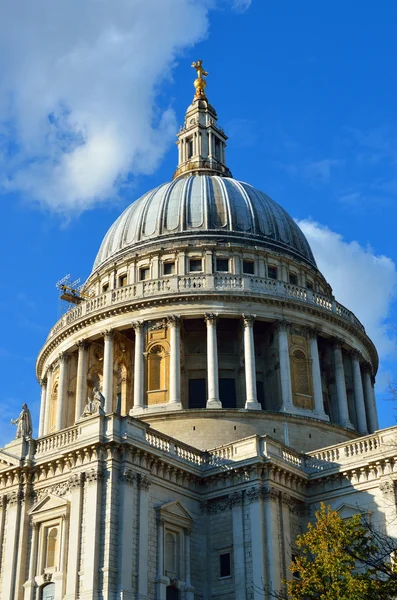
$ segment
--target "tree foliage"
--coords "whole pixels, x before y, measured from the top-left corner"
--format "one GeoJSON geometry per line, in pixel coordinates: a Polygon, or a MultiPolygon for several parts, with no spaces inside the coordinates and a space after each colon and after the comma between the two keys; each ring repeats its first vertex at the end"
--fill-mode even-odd
{"type": "Polygon", "coordinates": [[[309,525],[307,532],[298,537],[297,542],[299,554],[292,562],[290,569],[295,575],[294,579],[287,582],[288,596],[291,600],[393,600],[397,595],[397,570],[393,558],[397,546],[394,540],[374,530],[359,514],[345,520],[336,512],[322,504],[316,515],[316,522],[309,525]]]}

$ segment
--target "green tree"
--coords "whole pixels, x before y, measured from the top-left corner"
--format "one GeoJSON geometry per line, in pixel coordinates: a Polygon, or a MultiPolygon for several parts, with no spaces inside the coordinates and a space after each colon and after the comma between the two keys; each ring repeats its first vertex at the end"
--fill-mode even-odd
{"type": "Polygon", "coordinates": [[[316,522],[309,525],[307,532],[298,537],[297,544],[299,555],[294,558],[290,567],[295,576],[293,580],[286,582],[289,599],[294,600],[307,600],[311,599],[328,600],[393,600],[397,595],[397,570],[393,558],[397,548],[396,541],[376,531],[358,515],[346,520],[342,519],[339,514],[322,504],[316,515],[316,522]]]}

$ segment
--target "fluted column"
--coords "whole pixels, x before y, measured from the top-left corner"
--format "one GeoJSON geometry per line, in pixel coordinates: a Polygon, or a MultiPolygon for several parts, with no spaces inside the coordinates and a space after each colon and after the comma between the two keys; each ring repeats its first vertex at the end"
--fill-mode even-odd
{"type": "Polygon", "coordinates": [[[317,417],[324,420],[329,420],[329,419],[324,410],[323,390],[322,389],[321,372],[318,348],[317,332],[314,330],[310,332],[310,348],[312,372],[312,379],[314,399],[314,411],[317,417]]]}
{"type": "Polygon", "coordinates": [[[216,324],[216,315],[208,313],[209,314],[205,314],[205,320],[207,327],[207,385],[208,391],[207,404],[207,408],[223,408],[219,396],[219,385],[218,362],[217,337],[216,324]]]}
{"type": "Polygon", "coordinates": [[[113,363],[114,357],[114,330],[107,330],[103,332],[104,340],[104,353],[103,376],[103,394],[105,399],[104,408],[105,413],[109,413],[113,412],[113,375],[114,367],[113,363]]]}
{"type": "Polygon", "coordinates": [[[348,428],[353,428],[349,418],[348,406],[343,361],[341,343],[335,340],[333,348],[335,375],[335,381],[337,393],[337,397],[339,418],[339,424],[348,428]]]}
{"type": "Polygon", "coordinates": [[[168,325],[170,329],[170,354],[169,395],[169,400],[168,404],[170,408],[182,408],[180,394],[180,319],[176,316],[173,315],[168,318],[168,325]]]}
{"type": "Polygon", "coordinates": [[[373,392],[371,373],[371,369],[369,365],[364,366],[363,378],[364,396],[369,433],[372,433],[378,429],[378,424],[373,392]]]}
{"type": "Polygon", "coordinates": [[[288,326],[286,322],[280,321],[278,324],[278,348],[279,352],[280,374],[282,408],[282,410],[286,412],[290,412],[294,410],[292,398],[291,375],[288,336],[288,332],[287,330],[288,326]]]}
{"type": "Polygon", "coordinates": [[[77,371],[76,392],[75,417],[75,423],[79,420],[83,413],[85,405],[87,401],[87,366],[88,344],[84,339],[77,342],[78,350],[78,358],[77,371]]]}
{"type": "Polygon", "coordinates": [[[39,424],[38,437],[42,437],[44,435],[45,423],[46,404],[47,398],[47,379],[45,376],[41,381],[41,396],[40,411],[39,424]]]}
{"type": "Polygon", "coordinates": [[[141,410],[144,406],[144,355],[143,357],[144,347],[143,322],[136,322],[132,324],[135,332],[135,342],[134,365],[134,410],[141,410]]]}
{"type": "Polygon", "coordinates": [[[261,406],[257,400],[256,375],[255,353],[253,325],[255,317],[252,315],[243,315],[244,331],[244,350],[245,372],[246,394],[246,399],[245,408],[252,410],[261,410],[261,406]]]}
{"type": "Polygon", "coordinates": [[[67,389],[66,391],[67,381],[67,363],[68,357],[66,353],[61,353],[59,356],[59,372],[58,391],[56,411],[56,431],[62,430],[65,426],[65,416],[67,389]]]}
{"type": "Polygon", "coordinates": [[[360,356],[358,352],[352,352],[352,363],[353,377],[354,393],[356,413],[357,423],[357,427],[358,431],[362,434],[368,434],[366,412],[364,400],[364,396],[361,373],[360,364],[359,360],[360,356]]]}
{"type": "Polygon", "coordinates": [[[43,435],[49,434],[50,419],[51,399],[52,387],[53,367],[54,366],[50,365],[47,371],[47,379],[46,394],[45,407],[44,422],[43,435]]]}

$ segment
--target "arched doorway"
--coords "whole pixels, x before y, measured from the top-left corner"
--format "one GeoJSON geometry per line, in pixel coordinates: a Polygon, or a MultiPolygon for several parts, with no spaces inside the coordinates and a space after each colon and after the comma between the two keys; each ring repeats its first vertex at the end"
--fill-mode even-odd
{"type": "Polygon", "coordinates": [[[55,583],[50,583],[42,588],[41,600],[54,600],[55,598],[55,583]]]}
{"type": "Polygon", "coordinates": [[[176,587],[172,586],[167,586],[166,591],[166,600],[179,600],[180,596],[179,591],[176,587]]]}

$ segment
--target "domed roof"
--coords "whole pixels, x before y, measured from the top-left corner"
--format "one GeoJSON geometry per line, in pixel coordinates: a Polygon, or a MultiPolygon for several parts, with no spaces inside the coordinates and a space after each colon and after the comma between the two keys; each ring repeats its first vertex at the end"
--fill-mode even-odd
{"type": "Polygon", "coordinates": [[[231,178],[212,175],[189,175],[161,185],[145,194],[129,206],[109,229],[102,243],[94,264],[94,270],[110,258],[114,258],[125,251],[155,240],[194,239],[198,237],[216,238],[265,247],[305,261],[316,267],[316,263],[309,245],[301,230],[287,212],[267,195],[250,185],[231,178]]]}

